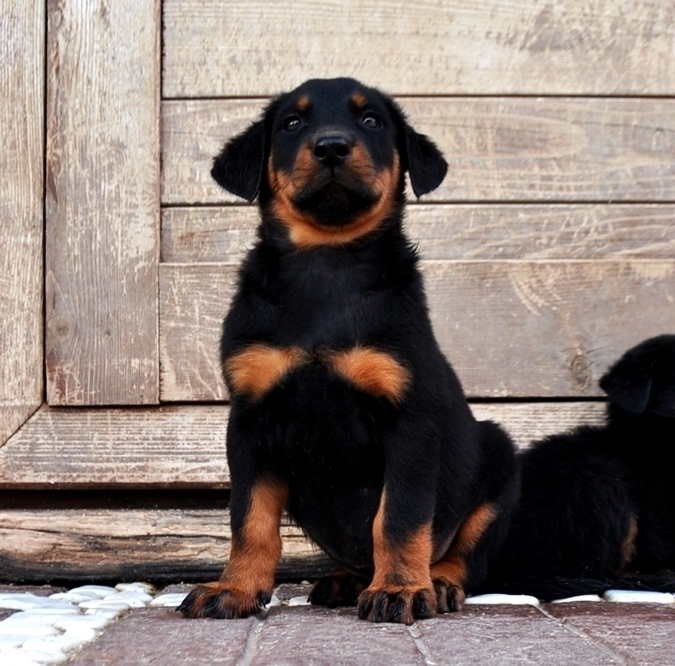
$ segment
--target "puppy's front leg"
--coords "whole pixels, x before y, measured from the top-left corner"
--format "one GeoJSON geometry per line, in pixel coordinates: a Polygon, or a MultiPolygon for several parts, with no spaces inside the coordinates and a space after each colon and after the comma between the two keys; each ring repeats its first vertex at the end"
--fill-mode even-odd
{"type": "Polygon", "coordinates": [[[284,482],[271,478],[260,478],[250,488],[235,492],[234,482],[231,504],[233,533],[231,555],[219,581],[203,584],[194,588],[180,606],[178,610],[188,617],[242,618],[257,613],[270,601],[274,583],[276,567],[281,554],[282,545],[279,530],[281,515],[288,498],[288,487],[284,482]]]}
{"type": "MultiPolygon", "coordinates": [[[[385,444],[386,467],[384,488],[373,525],[374,577],[369,587],[360,594],[357,611],[360,618],[375,622],[389,621],[410,624],[415,620],[433,616],[436,608],[436,597],[430,574],[433,547],[432,538],[432,523],[435,500],[437,448],[435,444],[420,442],[418,438],[407,437],[399,432],[397,437],[385,444]]],[[[409,433],[420,430],[410,428],[409,433]]]]}

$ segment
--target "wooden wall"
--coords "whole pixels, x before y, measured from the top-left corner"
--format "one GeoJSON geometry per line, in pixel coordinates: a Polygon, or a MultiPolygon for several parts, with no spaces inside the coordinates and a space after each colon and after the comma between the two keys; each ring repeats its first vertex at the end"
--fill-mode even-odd
{"type": "MultiPolygon", "coordinates": [[[[126,0],[118,3],[14,0],[0,22],[0,53],[14,64],[0,73],[0,120],[12,130],[0,160],[6,177],[0,184],[0,240],[9,250],[0,257],[0,301],[3,311],[0,334],[0,579],[39,578],[47,563],[52,577],[212,575],[228,552],[227,504],[213,506],[213,492],[225,494],[229,483],[224,444],[228,400],[216,360],[220,325],[234,288],[237,264],[253,241],[257,210],[219,189],[209,176],[211,160],[226,139],[257,117],[269,97],[313,77],[352,76],[395,95],[416,128],[438,142],[450,165],[442,187],[408,207],[407,230],[419,246],[435,332],[470,397],[477,416],[502,421],[521,446],[549,433],[602,418],[598,378],[624,350],[646,337],[675,329],[675,4],[658,0],[422,0],[300,0],[290,5],[276,0],[126,0]],[[171,497],[153,505],[155,492],[171,497]]],[[[322,565],[312,547],[288,526],[286,572],[314,572],[322,565]]]]}

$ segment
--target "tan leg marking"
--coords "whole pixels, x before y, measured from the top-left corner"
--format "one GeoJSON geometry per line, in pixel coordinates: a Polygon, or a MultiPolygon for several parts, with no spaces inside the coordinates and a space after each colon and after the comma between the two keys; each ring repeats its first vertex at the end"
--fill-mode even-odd
{"type": "Polygon", "coordinates": [[[477,545],[485,531],[498,515],[492,503],[487,502],[478,506],[462,523],[447,553],[437,562],[431,565],[430,575],[435,585],[438,596],[438,612],[448,612],[450,606],[452,610],[458,610],[464,602],[465,596],[464,586],[468,577],[468,571],[466,559],[477,545]],[[450,598],[450,602],[446,599],[440,598],[443,585],[446,589],[444,593],[450,598]]]}
{"type": "Polygon", "coordinates": [[[373,524],[374,558],[375,571],[372,583],[368,589],[377,591],[384,590],[393,593],[399,591],[416,591],[422,588],[431,588],[431,581],[429,570],[432,550],[431,527],[430,523],[423,526],[402,543],[391,543],[384,532],[384,523],[386,495],[383,491],[381,502],[373,524]]]}
{"type": "Polygon", "coordinates": [[[234,535],[229,562],[220,579],[234,582],[248,590],[272,590],[276,566],[281,555],[282,543],[279,531],[281,516],[288,499],[288,487],[286,483],[263,480],[257,482],[252,492],[250,506],[241,535],[234,535]]]}
{"type": "Polygon", "coordinates": [[[372,582],[358,597],[357,612],[360,618],[375,622],[389,621],[412,624],[416,618],[425,618],[433,615],[437,606],[436,595],[430,576],[430,564],[432,549],[431,524],[422,525],[419,529],[403,541],[392,542],[384,532],[386,493],[383,491],[379,509],[373,522],[374,564],[374,576],[372,582]]]}
{"type": "Polygon", "coordinates": [[[227,359],[224,364],[224,370],[227,381],[233,393],[238,394],[247,394],[255,399],[259,399],[279,382],[290,371],[308,361],[308,355],[302,350],[298,348],[291,348],[281,349],[262,344],[252,344],[227,359]]]}
{"type": "Polygon", "coordinates": [[[276,567],[281,554],[282,544],[279,532],[281,515],[288,499],[288,485],[282,482],[261,479],[252,490],[249,509],[242,530],[234,536],[229,561],[219,581],[200,585],[193,589],[179,609],[188,617],[203,617],[208,616],[228,618],[245,617],[258,611],[261,606],[261,595],[270,595],[273,589],[276,567]]]}
{"type": "Polygon", "coordinates": [[[638,533],[638,524],[636,518],[632,517],[630,521],[628,532],[621,548],[622,558],[620,566],[622,568],[628,565],[634,557],[636,553],[636,541],[638,533]]]}
{"type": "Polygon", "coordinates": [[[346,351],[330,354],[329,361],[336,372],[365,392],[378,397],[384,397],[394,403],[400,402],[411,380],[410,373],[404,366],[391,355],[386,352],[367,347],[356,347],[346,351]]]}

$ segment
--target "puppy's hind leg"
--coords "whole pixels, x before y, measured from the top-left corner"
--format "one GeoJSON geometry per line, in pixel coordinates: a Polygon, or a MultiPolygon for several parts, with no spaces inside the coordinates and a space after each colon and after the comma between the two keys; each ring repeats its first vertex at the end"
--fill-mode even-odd
{"type": "Polygon", "coordinates": [[[488,421],[479,424],[483,432],[484,468],[481,472],[484,483],[482,499],[462,522],[446,554],[431,566],[431,575],[437,599],[437,611],[441,613],[458,611],[462,606],[467,593],[474,592],[487,576],[489,564],[506,539],[511,518],[519,495],[520,481],[513,445],[508,435],[495,424],[488,421]]]}
{"type": "Polygon", "coordinates": [[[316,583],[309,594],[310,604],[332,608],[343,606],[356,606],[359,595],[369,586],[371,579],[355,575],[347,571],[341,571],[321,577],[316,583]]]}

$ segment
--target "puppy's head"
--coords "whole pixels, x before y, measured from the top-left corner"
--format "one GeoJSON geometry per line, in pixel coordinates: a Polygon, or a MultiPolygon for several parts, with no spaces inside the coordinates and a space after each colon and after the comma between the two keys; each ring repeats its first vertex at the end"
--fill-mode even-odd
{"type": "Polygon", "coordinates": [[[608,395],[611,402],[630,414],[635,415],[650,413],[665,417],[675,418],[675,335],[662,335],[644,341],[626,352],[600,380],[600,386],[608,395]]]}
{"type": "Polygon", "coordinates": [[[439,150],[430,140],[413,129],[398,106],[387,96],[352,79],[311,80],[272,101],[261,118],[242,133],[229,141],[214,162],[212,176],[223,188],[252,202],[259,195],[262,208],[287,227],[291,239],[299,246],[345,243],[378,227],[403,201],[404,173],[408,170],[414,193],[418,197],[438,187],[447,173],[447,164],[439,150]]]}

